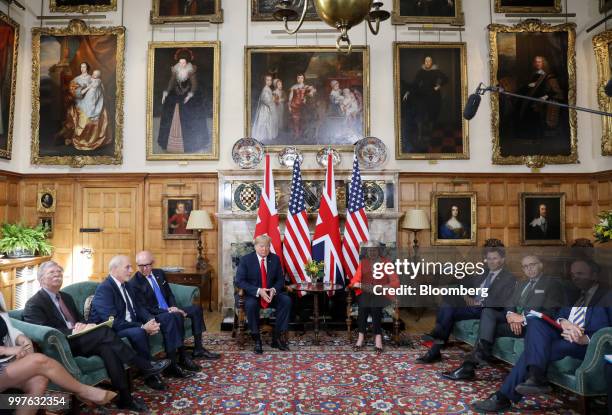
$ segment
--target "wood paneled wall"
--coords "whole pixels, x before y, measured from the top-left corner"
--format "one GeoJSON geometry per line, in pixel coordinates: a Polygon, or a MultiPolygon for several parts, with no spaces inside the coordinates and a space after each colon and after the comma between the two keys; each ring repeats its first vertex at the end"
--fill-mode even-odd
{"type": "MultiPolygon", "coordinates": [[[[75,260],[75,239],[78,235],[79,221],[80,191],[84,186],[98,183],[137,184],[143,193],[139,199],[143,201],[142,214],[138,216],[144,235],[136,238],[138,250],[149,249],[155,254],[158,265],[179,265],[191,270],[194,266],[197,252],[195,240],[163,240],[162,235],[162,195],[176,196],[198,194],[200,207],[210,212],[216,228],[204,234],[207,257],[215,269],[213,280],[213,303],[217,302],[218,274],[217,222],[214,213],[217,209],[218,181],[216,173],[196,174],[109,174],[21,175],[0,171],[0,221],[22,221],[34,225],[43,214],[36,212],[37,196],[39,188],[48,187],[56,189],[56,211],[53,215],[55,221],[52,243],[55,247],[54,258],[66,268],[67,284],[72,280],[72,267],[75,260]]],[[[399,187],[399,207],[401,211],[416,207],[430,211],[431,191],[476,191],[478,195],[478,246],[488,238],[499,238],[508,246],[519,246],[519,201],[521,192],[566,192],[566,234],[569,243],[580,237],[592,239],[592,226],[599,211],[612,208],[612,170],[593,174],[445,174],[400,173],[399,187]]],[[[400,244],[405,247],[412,238],[412,234],[400,228],[400,244]]],[[[430,232],[419,232],[419,243],[423,246],[430,246],[430,232]]]]}
{"type": "MultiPolygon", "coordinates": [[[[477,192],[478,220],[477,244],[482,245],[487,238],[497,238],[503,241],[506,246],[519,246],[519,212],[520,192],[564,192],[566,196],[566,237],[569,244],[577,238],[593,239],[592,229],[599,211],[612,208],[612,170],[603,173],[589,174],[468,174],[461,175],[400,173],[399,194],[399,207],[402,212],[412,208],[421,208],[430,214],[431,192],[438,191],[473,191],[477,192]]],[[[401,229],[399,241],[402,247],[408,245],[412,239],[412,233],[401,229]]],[[[421,231],[418,235],[419,245],[430,246],[430,231],[421,231]]]]}
{"type": "Polygon", "coordinates": [[[196,240],[163,240],[162,235],[162,195],[166,194],[174,196],[197,194],[199,198],[200,208],[209,211],[216,229],[204,232],[206,256],[213,267],[213,304],[217,301],[217,228],[214,214],[217,209],[217,173],[184,175],[178,174],[105,174],[31,175],[17,176],[0,174],[0,210],[2,222],[22,220],[27,223],[33,225],[37,223],[40,216],[54,216],[54,230],[51,242],[54,247],[54,260],[58,261],[65,269],[66,284],[79,280],[73,274],[73,267],[76,263],[79,252],[75,247],[79,233],[80,223],[80,192],[83,187],[101,184],[116,183],[117,187],[124,185],[138,185],[143,194],[138,198],[144,202],[140,208],[143,214],[138,214],[138,229],[143,230],[143,235],[134,238],[137,242],[136,250],[150,249],[155,256],[157,266],[176,265],[190,269],[194,268],[197,255],[196,240]],[[37,200],[38,190],[44,188],[56,189],[56,211],[52,214],[37,213],[37,200]]]}
{"type": "Polygon", "coordinates": [[[21,176],[6,172],[0,172],[0,223],[7,222],[14,222],[20,220],[19,203],[19,184],[21,180],[21,176]]]}

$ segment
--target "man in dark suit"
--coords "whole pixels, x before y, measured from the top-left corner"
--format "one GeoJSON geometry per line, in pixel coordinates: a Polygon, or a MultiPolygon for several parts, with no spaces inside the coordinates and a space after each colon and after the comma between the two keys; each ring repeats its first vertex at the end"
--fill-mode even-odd
{"type": "Polygon", "coordinates": [[[558,221],[550,217],[548,210],[548,206],[544,203],[540,203],[538,206],[538,215],[526,225],[526,238],[529,240],[551,240],[560,239],[560,229],[558,221]]]}
{"type": "Polygon", "coordinates": [[[128,284],[133,288],[139,302],[152,314],[161,325],[163,334],[166,321],[172,321],[179,327],[180,341],[181,345],[178,349],[179,365],[188,370],[199,370],[199,368],[187,355],[183,344],[185,332],[184,327],[184,318],[190,318],[192,323],[192,329],[194,336],[194,347],[193,358],[202,357],[209,359],[218,359],[220,356],[205,349],[202,344],[202,333],[205,328],[202,308],[196,304],[180,309],[176,307],[176,301],[169,285],[166,280],[164,271],[160,269],[153,269],[154,259],[152,254],[148,251],[141,251],[136,256],[136,262],[139,269],[128,284]]]}
{"type": "Polygon", "coordinates": [[[245,291],[245,308],[250,332],[255,342],[254,352],[260,355],[263,351],[259,329],[259,316],[260,308],[274,307],[276,312],[276,323],[273,338],[272,347],[285,351],[289,350],[288,345],[282,335],[288,328],[291,300],[289,296],[283,292],[284,284],[284,278],[281,263],[278,256],[270,252],[270,238],[266,235],[261,235],[254,239],[255,251],[242,257],[238,266],[235,278],[235,286],[245,291]]]}
{"type": "MultiPolygon", "coordinates": [[[[87,357],[96,355],[102,358],[112,383],[119,393],[118,408],[139,412],[147,412],[148,408],[142,399],[132,397],[128,379],[124,368],[125,364],[136,367],[146,376],[157,375],[171,363],[166,359],[158,362],[150,361],[140,356],[119,338],[111,328],[104,326],[76,337],[69,338],[68,343],[74,355],[87,357]]],[[[23,314],[23,320],[29,323],[55,328],[67,336],[76,334],[90,328],[94,324],[86,324],[73,299],[70,295],[60,290],[63,283],[63,268],[53,261],[46,261],[39,266],[37,275],[41,288],[38,292],[27,301],[23,314]]]]}
{"type": "Polygon", "coordinates": [[[523,337],[526,330],[528,321],[526,315],[532,310],[551,316],[555,315],[560,307],[565,304],[565,297],[561,286],[558,280],[543,275],[543,262],[536,256],[530,255],[523,258],[521,262],[523,271],[527,279],[518,283],[512,296],[511,306],[504,309],[494,308],[487,308],[483,309],[480,320],[479,335],[474,349],[468,356],[460,367],[450,372],[441,373],[444,378],[452,380],[473,380],[475,376],[475,370],[478,365],[486,365],[491,360],[493,345],[497,337],[523,337]]]}
{"type": "MultiPolygon", "coordinates": [[[[109,263],[109,276],[97,286],[91,306],[89,321],[97,324],[108,320],[110,316],[114,316],[113,329],[118,337],[126,337],[138,355],[148,360],[152,360],[148,339],[148,336],[156,334],[160,331],[160,326],[153,316],[137,302],[135,294],[127,284],[133,271],[129,258],[123,255],[119,255],[112,258],[109,263]]],[[[159,390],[168,389],[158,374],[147,378],[145,382],[149,387],[159,390]]]]}
{"type": "Polygon", "coordinates": [[[612,326],[612,295],[598,280],[599,266],[590,259],[578,259],[573,262],[570,269],[573,282],[581,291],[580,297],[574,302],[572,307],[563,307],[555,317],[562,328],[558,329],[541,319],[530,317],[525,337],[525,350],[498,391],[485,400],[474,402],[473,409],[483,412],[498,412],[510,409],[513,402],[518,403],[524,395],[533,395],[549,393],[551,389],[547,382],[545,374],[549,363],[570,356],[577,359],[583,359],[592,335],[601,328],[612,326]]]}
{"type": "Polygon", "coordinates": [[[423,336],[424,340],[433,342],[432,346],[426,354],[416,359],[417,364],[430,364],[441,360],[441,349],[448,340],[456,321],[475,319],[480,319],[482,310],[487,307],[504,307],[508,302],[508,293],[513,291],[516,281],[512,274],[504,268],[505,262],[505,248],[497,246],[485,248],[485,257],[488,269],[481,277],[474,277],[470,282],[473,287],[488,288],[487,297],[465,297],[461,306],[452,306],[447,303],[442,305],[438,311],[434,330],[429,334],[423,336]]]}

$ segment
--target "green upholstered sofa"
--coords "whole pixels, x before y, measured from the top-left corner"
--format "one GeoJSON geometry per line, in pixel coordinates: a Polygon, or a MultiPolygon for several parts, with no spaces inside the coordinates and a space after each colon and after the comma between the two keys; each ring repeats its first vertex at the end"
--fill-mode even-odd
{"type": "MultiPolygon", "coordinates": [[[[49,327],[30,324],[22,321],[23,310],[13,310],[9,312],[13,325],[36,343],[41,352],[59,361],[76,379],[85,384],[94,385],[108,378],[106,370],[101,358],[97,356],[87,357],[73,356],[70,349],[65,335],[55,329],[49,327]]],[[[89,281],[77,283],[65,287],[61,290],[71,295],[80,311],[85,315],[85,306],[87,298],[93,295],[99,283],[89,281]]],[[[177,302],[178,307],[191,305],[197,295],[197,288],[193,287],[174,284],[169,284],[177,302]]],[[[163,350],[163,342],[161,334],[149,337],[151,352],[154,356],[163,350]]],[[[186,338],[192,336],[190,319],[185,319],[186,338]]]]}
{"type": "MultiPolygon", "coordinates": [[[[592,337],[584,361],[568,357],[553,363],[549,366],[547,374],[549,381],[584,398],[606,395],[606,384],[604,380],[604,355],[612,353],[612,328],[608,327],[600,330],[592,337]]],[[[493,350],[494,356],[510,364],[516,363],[524,349],[524,339],[503,337],[496,340],[493,350]]],[[[455,339],[474,345],[477,338],[479,326],[479,320],[463,320],[455,323],[453,333],[455,339]]],[[[585,399],[581,399],[582,404],[586,405],[585,399]]]]}

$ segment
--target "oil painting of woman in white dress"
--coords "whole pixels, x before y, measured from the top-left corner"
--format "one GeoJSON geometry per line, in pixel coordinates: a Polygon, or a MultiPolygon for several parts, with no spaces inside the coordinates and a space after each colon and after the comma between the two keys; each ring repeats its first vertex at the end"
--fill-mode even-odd
{"type": "Polygon", "coordinates": [[[269,143],[278,136],[278,125],[276,117],[274,114],[274,105],[275,107],[273,92],[271,88],[273,79],[271,75],[265,75],[265,84],[261,91],[252,129],[252,136],[263,143],[269,143]]]}

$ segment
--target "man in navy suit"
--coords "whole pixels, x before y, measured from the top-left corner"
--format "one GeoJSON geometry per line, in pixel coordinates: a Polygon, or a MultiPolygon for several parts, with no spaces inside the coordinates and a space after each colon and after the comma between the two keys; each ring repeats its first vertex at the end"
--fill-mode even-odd
{"type": "Polygon", "coordinates": [[[513,402],[519,402],[524,395],[529,395],[549,393],[550,389],[545,376],[548,364],[568,356],[578,359],[583,359],[592,335],[599,329],[612,326],[612,299],[606,287],[599,283],[598,276],[600,269],[596,263],[589,259],[576,259],[571,265],[570,269],[572,280],[582,293],[573,306],[562,308],[556,317],[561,329],[561,331],[543,320],[531,317],[525,335],[525,350],[499,390],[486,400],[474,402],[473,409],[482,412],[498,412],[510,409],[513,402]]]}
{"type": "Polygon", "coordinates": [[[509,299],[509,295],[514,289],[516,282],[515,277],[505,267],[505,250],[503,246],[485,247],[485,255],[488,271],[479,277],[475,277],[466,284],[476,288],[488,288],[487,297],[471,297],[459,298],[460,304],[455,305],[451,304],[452,297],[445,300],[438,310],[434,329],[431,333],[423,335],[423,340],[433,342],[432,346],[427,353],[417,358],[415,363],[424,364],[431,364],[441,360],[441,350],[452,332],[455,322],[472,319],[480,319],[483,311],[487,307],[503,308],[509,299]]]}
{"type": "MultiPolygon", "coordinates": [[[[128,257],[123,255],[119,255],[112,258],[109,263],[109,275],[96,289],[92,303],[89,320],[93,323],[105,322],[110,316],[114,316],[113,329],[119,337],[127,338],[138,355],[148,360],[152,360],[148,340],[148,336],[158,333],[160,329],[160,325],[150,313],[137,302],[135,294],[127,284],[132,274],[133,270],[128,257]]],[[[154,389],[161,390],[167,389],[160,376],[156,375],[148,377],[145,381],[147,385],[154,389]]]]}
{"type": "MultiPolygon", "coordinates": [[[[141,251],[136,256],[136,262],[139,269],[128,284],[132,287],[137,297],[137,301],[150,312],[161,325],[162,335],[164,331],[164,327],[170,322],[179,328],[178,332],[180,339],[178,339],[178,364],[185,369],[196,371],[200,368],[189,358],[183,345],[185,332],[184,325],[184,318],[191,318],[194,337],[194,347],[193,358],[202,357],[209,359],[218,359],[220,356],[205,349],[202,344],[202,333],[205,328],[202,308],[196,304],[180,309],[176,306],[176,300],[166,280],[164,271],[160,269],[153,269],[154,259],[152,254],[148,251],[141,251]]],[[[176,357],[171,354],[170,358],[176,357]]]]}
{"type": "Polygon", "coordinates": [[[278,256],[270,252],[270,238],[266,235],[261,235],[254,239],[255,252],[243,256],[240,260],[235,278],[235,286],[244,290],[245,294],[245,308],[250,332],[255,342],[254,352],[260,355],[263,351],[259,329],[259,316],[260,308],[274,307],[276,311],[276,322],[273,337],[272,347],[285,351],[290,350],[282,334],[287,331],[291,306],[291,298],[283,292],[284,284],[284,278],[281,263],[278,256]]]}

